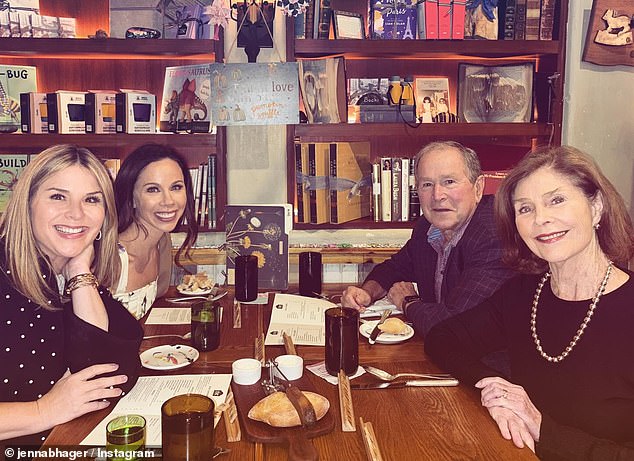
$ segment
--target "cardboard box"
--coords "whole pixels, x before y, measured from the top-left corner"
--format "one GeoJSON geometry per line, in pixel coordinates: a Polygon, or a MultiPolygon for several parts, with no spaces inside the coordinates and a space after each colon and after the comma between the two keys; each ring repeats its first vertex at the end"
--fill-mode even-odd
{"type": "Polygon", "coordinates": [[[122,90],[116,94],[116,133],[141,134],[156,133],[156,96],[144,90],[122,90]]]}
{"type": "Polygon", "coordinates": [[[56,92],[47,94],[48,128],[49,133],[70,134],[85,134],[85,93],[81,92],[60,90],[56,92]]]}
{"type": "Polygon", "coordinates": [[[21,129],[23,133],[40,134],[48,133],[48,120],[47,93],[29,92],[31,93],[20,93],[21,119],[21,129]]]}
{"type": "Polygon", "coordinates": [[[396,123],[405,121],[410,122],[415,122],[415,110],[413,105],[392,106],[386,105],[359,105],[359,121],[362,123],[396,123]]]}
{"type": "Polygon", "coordinates": [[[52,16],[32,15],[31,19],[32,33],[34,38],[55,38],[59,37],[59,18],[52,16]]]}
{"type": "Polygon", "coordinates": [[[86,129],[86,133],[105,134],[111,134],[116,133],[116,92],[105,90],[90,90],[86,95],[86,118],[85,123],[86,129]]]}

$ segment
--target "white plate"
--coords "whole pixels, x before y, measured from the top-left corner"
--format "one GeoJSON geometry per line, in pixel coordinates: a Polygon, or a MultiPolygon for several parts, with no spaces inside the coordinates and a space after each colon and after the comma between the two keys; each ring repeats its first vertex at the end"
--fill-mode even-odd
{"type": "MultiPolygon", "coordinates": [[[[394,334],[382,333],[376,338],[376,343],[383,344],[390,344],[399,343],[407,340],[414,336],[414,331],[411,326],[407,325],[407,329],[406,333],[398,335],[394,334]]],[[[359,331],[364,337],[369,338],[372,331],[378,322],[380,320],[374,320],[372,321],[367,321],[361,324],[359,331]]]]}
{"type": "Polygon", "coordinates": [[[198,359],[199,353],[195,348],[185,345],[162,345],[144,351],[140,356],[142,364],[145,368],[156,370],[170,370],[184,367],[189,365],[198,359]]]}
{"type": "Polygon", "coordinates": [[[191,296],[208,295],[212,293],[214,289],[215,288],[204,289],[200,289],[193,291],[186,290],[182,290],[177,288],[177,291],[182,294],[187,296],[191,296]]]}

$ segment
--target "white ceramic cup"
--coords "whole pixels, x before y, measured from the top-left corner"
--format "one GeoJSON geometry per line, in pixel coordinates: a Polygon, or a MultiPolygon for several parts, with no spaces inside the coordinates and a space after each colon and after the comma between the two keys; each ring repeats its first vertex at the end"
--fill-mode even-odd
{"type": "MultiPolygon", "coordinates": [[[[295,380],[301,378],[303,374],[303,361],[302,357],[295,355],[280,355],[275,360],[280,371],[285,375],[288,380],[295,380]]],[[[278,377],[283,378],[275,369],[274,374],[278,377]]]]}
{"type": "Polygon", "coordinates": [[[261,362],[255,359],[249,358],[244,358],[234,361],[232,364],[233,381],[237,384],[242,385],[252,385],[259,381],[261,377],[261,362]]]}

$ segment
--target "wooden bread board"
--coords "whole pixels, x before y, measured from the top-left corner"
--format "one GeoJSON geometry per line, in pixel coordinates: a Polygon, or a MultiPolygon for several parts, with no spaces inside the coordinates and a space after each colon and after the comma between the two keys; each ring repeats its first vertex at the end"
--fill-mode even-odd
{"type": "MultiPolygon", "coordinates": [[[[300,426],[286,428],[274,427],[262,422],[251,420],[248,416],[249,410],[259,401],[266,396],[264,389],[259,382],[252,385],[238,385],[232,382],[232,387],[237,408],[239,421],[247,440],[251,442],[268,443],[284,443],[296,435],[295,432],[306,431],[306,438],[311,439],[332,432],[335,426],[335,419],[333,415],[333,402],[330,402],[331,406],[325,416],[307,429],[300,426]]],[[[317,393],[314,386],[308,377],[304,375],[300,379],[289,382],[303,390],[317,393]]]]}

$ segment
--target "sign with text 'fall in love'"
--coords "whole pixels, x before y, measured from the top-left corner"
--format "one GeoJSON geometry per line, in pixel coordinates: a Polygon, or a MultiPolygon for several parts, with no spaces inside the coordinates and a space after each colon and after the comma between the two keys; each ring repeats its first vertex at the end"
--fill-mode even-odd
{"type": "Polygon", "coordinates": [[[252,63],[230,64],[215,63],[211,65],[212,95],[212,111],[214,124],[218,126],[253,125],[299,124],[299,108],[298,67],[297,63],[252,63]]]}

